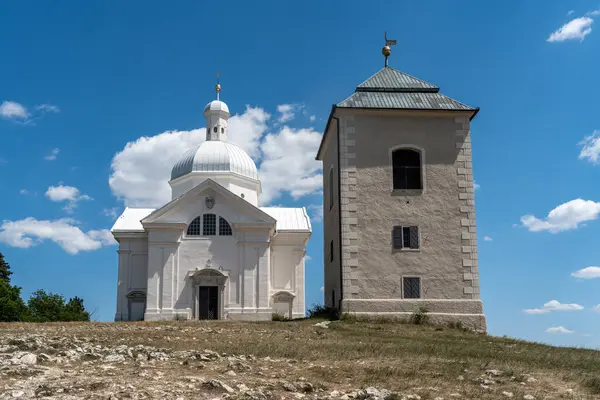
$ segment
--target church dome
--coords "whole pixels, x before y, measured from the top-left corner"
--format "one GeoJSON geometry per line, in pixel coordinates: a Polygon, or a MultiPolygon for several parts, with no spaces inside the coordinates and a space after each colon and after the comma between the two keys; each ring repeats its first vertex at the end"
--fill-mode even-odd
{"type": "Polygon", "coordinates": [[[258,180],[258,173],[255,163],[245,151],[236,145],[227,142],[216,140],[207,140],[198,146],[187,151],[173,167],[171,175],[171,179],[173,180],[193,172],[231,172],[251,179],[258,180]]]}
{"type": "Polygon", "coordinates": [[[219,100],[214,100],[207,104],[204,109],[204,113],[205,115],[210,112],[223,112],[229,114],[229,109],[226,103],[223,102],[219,100]]]}

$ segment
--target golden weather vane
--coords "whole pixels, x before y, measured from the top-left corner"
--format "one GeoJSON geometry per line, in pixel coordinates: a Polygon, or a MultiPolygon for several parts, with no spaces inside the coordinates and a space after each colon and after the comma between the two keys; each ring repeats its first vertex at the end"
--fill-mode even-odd
{"type": "Polygon", "coordinates": [[[387,31],[384,32],[385,45],[382,50],[382,54],[384,55],[385,59],[385,67],[389,66],[388,65],[388,58],[391,53],[391,49],[390,46],[395,45],[396,45],[396,40],[393,40],[387,39],[387,31]]]}

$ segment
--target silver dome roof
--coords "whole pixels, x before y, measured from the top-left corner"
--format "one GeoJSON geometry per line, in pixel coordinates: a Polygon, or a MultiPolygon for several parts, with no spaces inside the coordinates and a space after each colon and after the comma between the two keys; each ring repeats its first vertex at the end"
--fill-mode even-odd
{"type": "Polygon", "coordinates": [[[252,179],[258,180],[258,174],[256,166],[254,162],[248,154],[241,148],[231,143],[220,141],[206,141],[198,146],[187,151],[172,168],[171,179],[173,180],[192,172],[231,172],[252,179]]]}

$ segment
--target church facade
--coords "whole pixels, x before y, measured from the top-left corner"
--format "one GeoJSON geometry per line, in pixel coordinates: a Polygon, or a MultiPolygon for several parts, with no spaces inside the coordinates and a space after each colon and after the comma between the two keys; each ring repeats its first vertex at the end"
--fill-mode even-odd
{"type": "Polygon", "coordinates": [[[305,208],[258,207],[261,185],[255,163],[244,150],[227,141],[229,108],[217,98],[205,107],[204,114],[207,121],[206,141],[185,153],[173,167],[171,175],[172,200],[158,209],[126,208],[111,230],[119,244],[116,320],[230,319],[237,320],[271,320],[274,313],[290,318],[304,317],[305,313],[304,261],[306,245],[311,235],[311,225],[305,208]]]}
{"type": "Polygon", "coordinates": [[[359,85],[351,96],[332,107],[316,159],[323,162],[324,224],[324,284],[325,304],[346,313],[365,316],[381,316],[407,319],[420,310],[426,310],[430,320],[441,323],[456,322],[477,330],[486,330],[486,322],[480,295],[470,128],[470,123],[479,110],[442,95],[438,87],[387,66],[388,46],[384,68],[359,85]]]}

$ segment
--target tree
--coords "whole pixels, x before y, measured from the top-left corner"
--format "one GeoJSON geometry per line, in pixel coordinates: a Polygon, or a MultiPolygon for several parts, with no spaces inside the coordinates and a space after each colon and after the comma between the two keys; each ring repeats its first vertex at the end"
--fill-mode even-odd
{"type": "Polygon", "coordinates": [[[83,299],[76,297],[69,299],[69,301],[66,305],[63,315],[63,321],[90,321],[90,314],[86,311],[83,303],[83,299]]]}
{"type": "Polygon", "coordinates": [[[4,280],[0,278],[0,322],[27,321],[29,312],[21,297],[21,288],[16,286],[12,286],[4,280]]]}
{"type": "Polygon", "coordinates": [[[71,298],[66,304],[64,298],[61,294],[48,293],[40,289],[33,293],[28,302],[28,306],[31,317],[31,321],[36,322],[74,321],[90,321],[90,315],[85,309],[82,298],[77,297],[71,298]]]}
{"type": "Polygon", "coordinates": [[[62,295],[51,293],[46,293],[44,290],[40,289],[32,294],[28,302],[28,306],[31,316],[33,322],[45,322],[60,321],[60,319],[65,307],[65,301],[62,295]]]}
{"type": "Polygon", "coordinates": [[[10,285],[10,275],[12,275],[12,273],[10,270],[10,265],[6,262],[2,253],[0,253],[0,281],[3,281],[10,285]]]}

